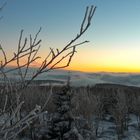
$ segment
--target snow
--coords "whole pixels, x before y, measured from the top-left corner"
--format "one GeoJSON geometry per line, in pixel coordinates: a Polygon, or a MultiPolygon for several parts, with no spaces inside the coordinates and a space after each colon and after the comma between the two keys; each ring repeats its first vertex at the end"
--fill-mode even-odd
{"type": "MultiPolygon", "coordinates": [[[[99,122],[99,127],[97,140],[118,140],[118,136],[117,136],[115,123],[110,121],[106,118],[106,119],[99,122]]],[[[140,140],[140,130],[137,125],[137,116],[133,114],[130,114],[129,117],[130,121],[129,119],[129,124],[128,131],[125,131],[122,140],[140,140]]]]}
{"type": "MultiPolygon", "coordinates": [[[[106,115],[106,116],[103,120],[99,121],[98,136],[97,135],[96,140],[118,140],[118,138],[116,130],[116,126],[113,120],[112,120],[110,115],[106,115]]],[[[140,128],[138,128],[138,123],[137,116],[134,114],[130,114],[129,116],[128,127],[128,131],[124,131],[124,137],[123,135],[122,140],[140,140],[140,128]]],[[[1,116],[0,119],[1,120],[0,125],[2,125],[3,124],[5,119],[6,119],[6,114],[3,115],[5,116],[1,116]]],[[[24,137],[26,138],[22,138],[18,139],[18,138],[15,140],[29,140],[31,139],[24,137]]],[[[93,126],[97,125],[95,123],[95,118],[93,118],[93,126]]],[[[43,117],[44,119],[44,116],[42,116],[38,117],[40,118],[42,123],[43,123],[42,118],[43,117]]],[[[45,114],[47,115],[48,113],[46,110],[45,114]]],[[[46,121],[47,117],[45,120],[46,121]]],[[[45,127],[44,130],[45,132],[45,127]]],[[[94,126],[93,128],[95,128],[94,126]]],[[[94,134],[94,131],[93,132],[94,134]]]]}

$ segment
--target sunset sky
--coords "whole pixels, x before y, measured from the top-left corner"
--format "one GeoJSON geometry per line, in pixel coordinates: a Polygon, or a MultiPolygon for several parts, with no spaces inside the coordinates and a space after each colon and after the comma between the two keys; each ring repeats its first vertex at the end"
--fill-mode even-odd
{"type": "Polygon", "coordinates": [[[93,18],[92,23],[89,29],[79,41],[89,40],[89,43],[81,46],[77,49],[78,53],[74,56],[73,60],[69,68],[66,69],[93,72],[98,72],[102,71],[109,72],[140,72],[140,0],[8,0],[6,6],[0,14],[4,17],[0,22],[0,41],[3,47],[6,51],[9,56],[17,49],[19,34],[21,29],[24,29],[24,35],[28,37],[30,33],[33,34],[37,32],[40,27],[43,27],[39,37],[42,39],[42,43],[40,51],[40,56],[45,57],[48,52],[49,47],[57,48],[61,48],[69,42],[79,31],[80,25],[82,21],[84,14],[86,6],[91,5],[97,6],[96,12],[93,18]]]}

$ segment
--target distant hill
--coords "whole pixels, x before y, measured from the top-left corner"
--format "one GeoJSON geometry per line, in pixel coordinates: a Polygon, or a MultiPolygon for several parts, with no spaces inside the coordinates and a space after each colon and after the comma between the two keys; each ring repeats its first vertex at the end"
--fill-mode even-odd
{"type": "MultiPolygon", "coordinates": [[[[65,84],[69,76],[71,77],[71,86],[88,86],[86,85],[92,86],[97,84],[106,83],[113,84],[117,84],[131,86],[135,86],[140,87],[140,74],[130,73],[109,73],[101,72],[97,73],[93,72],[88,73],[88,72],[73,71],[61,70],[55,70],[45,73],[42,74],[36,78],[34,83],[49,84],[47,83],[56,84],[65,84]]],[[[14,71],[15,72],[12,72],[8,75],[10,80],[12,81],[19,79],[18,72],[14,71]]],[[[29,80],[35,70],[36,69],[32,69],[34,68],[30,69],[26,80],[29,80]]],[[[0,82],[3,82],[2,77],[0,77],[0,82]]]]}

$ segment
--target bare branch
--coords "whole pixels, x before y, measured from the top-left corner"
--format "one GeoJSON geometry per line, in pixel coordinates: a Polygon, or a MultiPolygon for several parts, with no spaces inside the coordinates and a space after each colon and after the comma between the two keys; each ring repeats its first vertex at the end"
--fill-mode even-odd
{"type": "Polygon", "coordinates": [[[5,6],[6,6],[7,2],[4,2],[0,8],[0,13],[2,11],[5,6]]]}
{"type": "MultiPolygon", "coordinates": [[[[50,48],[50,50],[46,56],[40,64],[39,68],[36,71],[29,80],[27,80],[29,71],[29,68],[32,68],[31,64],[42,57],[37,56],[41,45],[41,39],[37,39],[41,31],[41,27],[39,30],[35,35],[33,38],[30,34],[29,39],[25,38],[23,38],[23,30],[21,30],[19,38],[17,47],[17,51],[15,52],[14,53],[12,57],[8,59],[5,51],[0,44],[0,47],[2,52],[3,58],[1,62],[0,70],[0,74],[2,74],[6,81],[7,80],[4,85],[8,84],[7,85],[8,90],[4,89],[5,96],[4,101],[5,99],[4,107],[2,108],[4,112],[10,112],[11,116],[8,119],[4,124],[0,130],[1,134],[5,133],[5,139],[8,139],[16,137],[22,130],[28,127],[28,124],[30,124],[32,120],[36,118],[39,115],[36,113],[37,109],[34,110],[30,112],[27,116],[23,118],[19,118],[16,122],[11,125],[10,128],[6,126],[8,125],[10,121],[15,119],[16,115],[19,116],[20,112],[20,110],[24,102],[19,100],[22,94],[22,90],[26,88],[36,77],[45,72],[56,69],[64,68],[69,66],[75,53],[76,53],[76,48],[79,46],[89,42],[90,41],[84,41],[77,43],[76,43],[81,36],[86,32],[89,27],[91,23],[91,21],[96,9],[96,7],[92,6],[91,7],[87,7],[85,13],[83,20],[81,24],[79,33],[61,49],[57,48],[56,49],[50,48]],[[18,72],[20,79],[14,83],[15,89],[13,89],[11,81],[7,83],[9,76],[8,78],[8,73],[12,72],[13,71],[18,72]],[[9,69],[3,69],[10,65],[11,62],[16,62],[16,67],[9,69]],[[16,92],[16,101],[11,99],[12,97],[12,93],[13,93],[16,92]],[[9,100],[10,100],[10,106],[8,109],[7,105],[9,100]],[[10,133],[15,130],[16,128],[16,134],[10,133]],[[66,61],[65,65],[60,62],[65,62],[63,61],[66,60],[66,61]],[[18,81],[18,85],[15,85],[16,83],[17,84],[18,81]],[[24,58],[24,62],[23,64],[23,60],[24,58]]],[[[48,103],[48,99],[44,106],[48,103]]],[[[40,110],[39,113],[41,113],[40,110]]]]}
{"type": "Polygon", "coordinates": [[[7,63],[7,59],[6,54],[4,50],[1,45],[0,43],[0,48],[3,54],[5,62],[3,63],[7,63]]]}

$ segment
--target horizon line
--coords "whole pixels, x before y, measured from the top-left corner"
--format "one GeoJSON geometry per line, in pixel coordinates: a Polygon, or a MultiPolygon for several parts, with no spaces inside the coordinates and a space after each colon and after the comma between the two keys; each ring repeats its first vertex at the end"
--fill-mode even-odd
{"type": "MultiPolygon", "coordinates": [[[[70,71],[80,72],[87,73],[112,73],[116,74],[114,73],[123,74],[140,74],[140,72],[136,71],[105,71],[107,70],[103,71],[105,70],[99,71],[101,70],[97,71],[98,70],[93,71],[89,70],[91,71],[82,70],[70,69],[66,68],[64,69],[60,68],[62,69],[54,69],[57,70],[70,71]]],[[[36,66],[33,66],[28,68],[34,68],[35,69],[40,68],[36,66]]],[[[16,66],[12,65],[10,66],[6,66],[7,68],[14,67],[18,67],[16,66]]],[[[49,70],[52,71],[54,70],[49,70]]]]}

